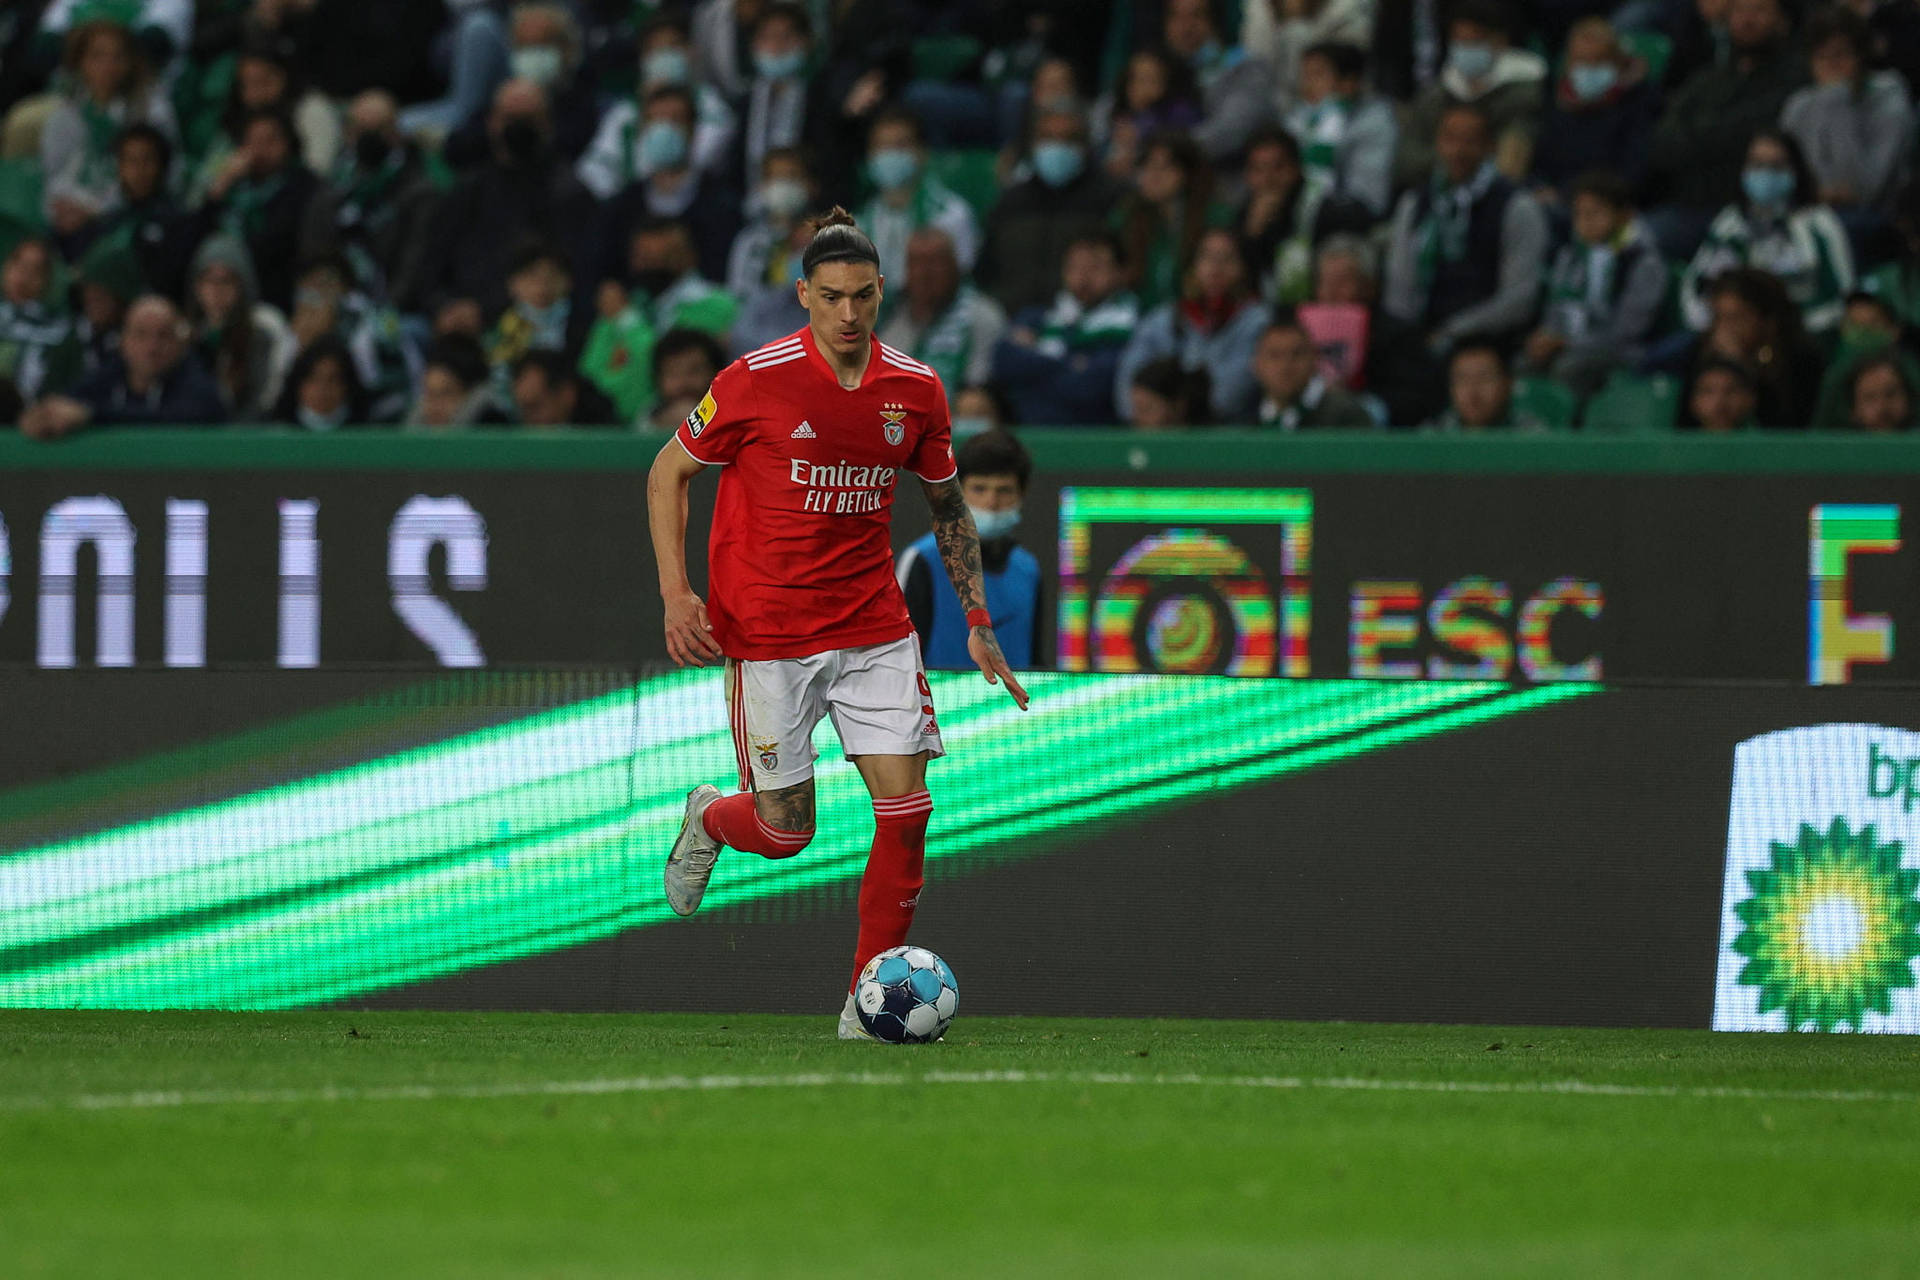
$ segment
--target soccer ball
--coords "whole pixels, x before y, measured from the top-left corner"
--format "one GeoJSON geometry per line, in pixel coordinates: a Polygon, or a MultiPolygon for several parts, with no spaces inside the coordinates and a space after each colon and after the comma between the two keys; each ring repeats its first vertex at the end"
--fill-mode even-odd
{"type": "Polygon", "coordinates": [[[945,962],[927,949],[901,945],[878,953],[864,966],[855,987],[855,1005],[861,1026],[876,1039],[891,1043],[924,1043],[939,1039],[954,1018],[958,1003],[957,980],[945,962]]]}

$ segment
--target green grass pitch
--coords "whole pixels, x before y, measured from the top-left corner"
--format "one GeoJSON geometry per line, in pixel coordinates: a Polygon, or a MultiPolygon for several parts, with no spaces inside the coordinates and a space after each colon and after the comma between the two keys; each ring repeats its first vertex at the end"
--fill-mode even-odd
{"type": "Polygon", "coordinates": [[[391,1014],[0,1013],[0,1275],[189,1277],[784,1276],[1687,1276],[1913,1275],[1920,1270],[1920,1044],[1903,1038],[1730,1036],[1699,1033],[962,1017],[942,1045],[904,1048],[833,1041],[831,1017],[391,1014]]]}

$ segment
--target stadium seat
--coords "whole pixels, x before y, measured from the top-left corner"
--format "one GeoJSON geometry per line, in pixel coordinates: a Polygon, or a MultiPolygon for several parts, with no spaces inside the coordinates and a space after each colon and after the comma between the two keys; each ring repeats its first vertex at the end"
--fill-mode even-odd
{"type": "Polygon", "coordinates": [[[1673,43],[1670,37],[1657,31],[1630,30],[1620,32],[1618,39],[1627,52],[1644,60],[1647,65],[1646,79],[1649,83],[1656,86],[1662,84],[1673,52],[1673,43]]]}
{"type": "Polygon", "coordinates": [[[1680,395],[1679,381],[1669,375],[1659,374],[1643,377],[1622,370],[1615,372],[1603,388],[1590,399],[1586,408],[1584,426],[1590,431],[1613,434],[1642,434],[1671,430],[1676,420],[1680,395]]]}
{"type": "Polygon", "coordinates": [[[924,36],[912,41],[911,56],[914,78],[947,81],[958,77],[981,59],[986,47],[975,37],[962,34],[924,36]]]}
{"type": "Polygon", "coordinates": [[[1515,381],[1512,400],[1513,414],[1516,420],[1529,417],[1550,428],[1563,429],[1573,426],[1578,400],[1571,388],[1553,379],[1545,377],[1521,377],[1515,381]]]}
{"type": "Polygon", "coordinates": [[[996,203],[1001,190],[996,166],[997,154],[993,149],[949,149],[932,152],[928,164],[929,173],[968,202],[977,217],[983,221],[996,203]]]}
{"type": "Polygon", "coordinates": [[[40,234],[47,230],[42,208],[43,186],[41,168],[37,158],[0,160],[0,222],[5,224],[6,232],[15,239],[28,234],[40,234]]]}

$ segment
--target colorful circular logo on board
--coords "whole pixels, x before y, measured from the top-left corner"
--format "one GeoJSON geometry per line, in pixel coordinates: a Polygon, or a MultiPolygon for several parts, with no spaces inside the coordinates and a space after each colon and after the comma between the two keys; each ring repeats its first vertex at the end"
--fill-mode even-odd
{"type": "Polygon", "coordinates": [[[1854,831],[1838,816],[1824,832],[1803,823],[1794,843],[1771,842],[1769,867],[1744,873],[1752,894],[1734,908],[1744,927],[1732,943],[1732,950],[1747,959],[1738,976],[1739,983],[1759,989],[1758,1012],[1783,1011],[1789,1030],[1862,1030],[1866,1013],[1889,1014],[1894,990],[1916,986],[1912,960],[1920,954],[1920,871],[1901,868],[1901,842],[1880,840],[1872,823],[1854,831]]]}

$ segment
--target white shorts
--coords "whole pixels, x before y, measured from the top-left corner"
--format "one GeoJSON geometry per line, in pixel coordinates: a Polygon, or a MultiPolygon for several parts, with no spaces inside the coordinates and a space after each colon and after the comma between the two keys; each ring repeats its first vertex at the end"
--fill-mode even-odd
{"type": "Polygon", "coordinates": [[[793,786],[812,777],[817,756],[811,739],[822,715],[830,716],[846,756],[945,754],[916,635],[888,643],[828,651],[798,659],[728,660],[726,665],[728,705],[742,788],[763,791],[793,786]]]}

